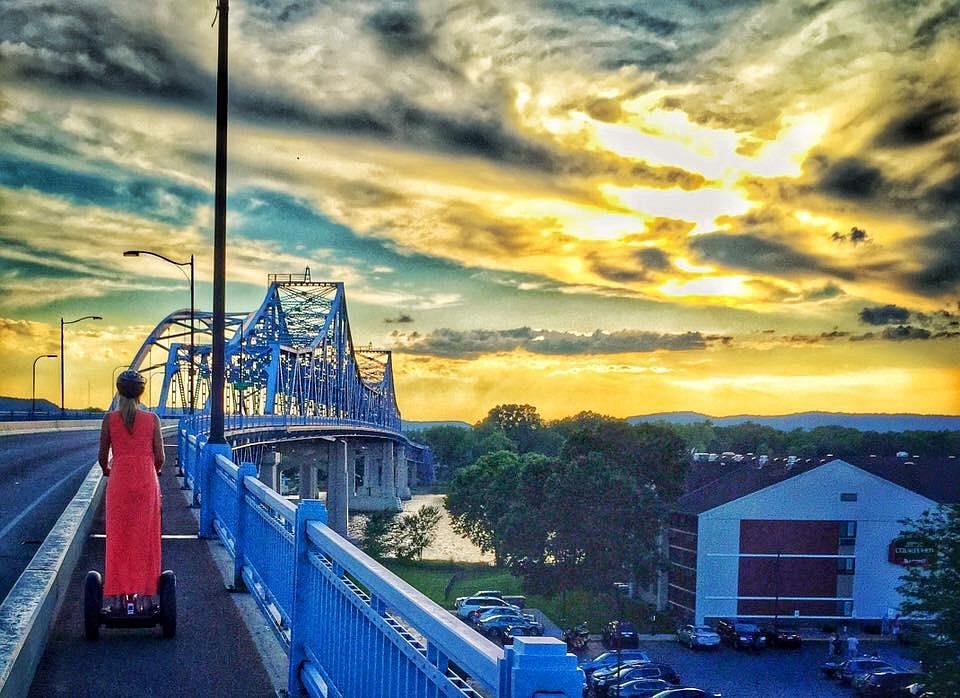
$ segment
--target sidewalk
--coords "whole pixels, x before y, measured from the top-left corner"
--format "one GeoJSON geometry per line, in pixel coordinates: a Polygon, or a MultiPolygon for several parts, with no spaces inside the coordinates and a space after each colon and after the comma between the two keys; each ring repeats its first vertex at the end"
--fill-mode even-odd
{"type": "Polygon", "coordinates": [[[88,642],[83,639],[82,602],[83,579],[90,568],[103,571],[105,546],[103,505],[70,582],[70,589],[58,615],[29,694],[34,698],[95,696],[99,697],[162,696],[276,696],[267,671],[209,550],[207,541],[196,539],[197,523],[175,477],[174,460],[168,447],[168,460],[160,481],[163,498],[163,569],[173,569],[177,576],[178,629],[176,639],[162,640],[159,628],[126,630],[102,628],[99,642],[88,642]]]}

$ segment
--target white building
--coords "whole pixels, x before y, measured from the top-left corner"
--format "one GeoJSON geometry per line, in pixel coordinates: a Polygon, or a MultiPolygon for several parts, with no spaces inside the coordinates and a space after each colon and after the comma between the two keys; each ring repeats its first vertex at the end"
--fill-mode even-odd
{"type": "Polygon", "coordinates": [[[875,621],[898,608],[902,600],[896,590],[910,558],[924,555],[899,538],[903,519],[913,518],[941,503],[960,503],[960,463],[955,459],[922,460],[866,458],[854,464],[837,459],[826,462],[788,464],[782,461],[739,466],[678,499],[667,528],[670,560],[667,601],[678,614],[699,623],[712,619],[733,617],[759,619],[796,618],[801,622],[846,621],[875,621]]]}

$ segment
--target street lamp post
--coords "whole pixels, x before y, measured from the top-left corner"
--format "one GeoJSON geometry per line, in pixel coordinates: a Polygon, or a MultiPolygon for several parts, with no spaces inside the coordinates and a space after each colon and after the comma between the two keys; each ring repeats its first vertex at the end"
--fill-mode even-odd
{"type": "Polygon", "coordinates": [[[43,355],[40,355],[35,358],[33,362],[32,379],[32,393],[31,412],[31,416],[35,415],[36,386],[36,370],[37,362],[43,358],[57,358],[57,355],[53,354],[47,354],[43,355]]]}
{"type": "Polygon", "coordinates": [[[65,397],[64,342],[64,325],[73,324],[89,319],[98,321],[103,319],[101,316],[89,315],[69,321],[65,321],[61,316],[60,325],[60,349],[61,387],[61,414],[65,413],[65,397]]]}
{"type": "Polygon", "coordinates": [[[183,266],[190,266],[189,282],[190,288],[190,343],[188,377],[189,413],[194,414],[195,395],[194,391],[195,359],[195,259],[192,253],[188,262],[178,262],[158,253],[142,250],[126,250],[123,254],[128,257],[137,257],[141,255],[148,255],[158,258],[176,266],[183,272],[183,266]]]}
{"type": "Polygon", "coordinates": [[[621,582],[615,582],[614,587],[616,591],[618,611],[617,628],[617,632],[616,636],[617,642],[617,678],[619,682],[622,667],[622,637],[623,615],[623,595],[628,592],[629,588],[628,584],[621,582]]]}

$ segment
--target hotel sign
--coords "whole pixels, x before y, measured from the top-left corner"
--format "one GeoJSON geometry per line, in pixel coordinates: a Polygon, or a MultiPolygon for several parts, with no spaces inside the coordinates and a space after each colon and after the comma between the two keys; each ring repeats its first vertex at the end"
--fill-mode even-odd
{"type": "Polygon", "coordinates": [[[902,566],[926,566],[935,556],[937,551],[935,547],[923,542],[907,538],[899,538],[890,543],[889,550],[889,562],[902,566]]]}

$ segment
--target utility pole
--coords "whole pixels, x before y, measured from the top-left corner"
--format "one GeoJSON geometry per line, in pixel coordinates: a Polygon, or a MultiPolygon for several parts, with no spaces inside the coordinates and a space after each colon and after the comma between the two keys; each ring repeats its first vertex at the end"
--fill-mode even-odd
{"type": "Polygon", "coordinates": [[[212,352],[212,372],[211,379],[209,444],[224,444],[225,339],[226,192],[228,81],[228,28],[229,0],[218,0],[218,55],[216,145],[215,208],[214,245],[212,352]]]}

